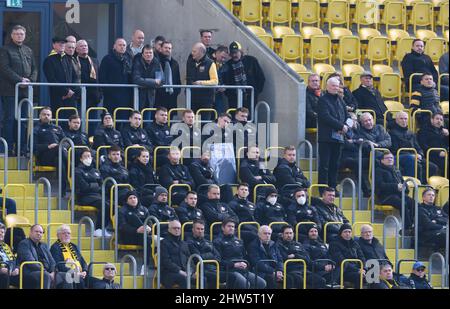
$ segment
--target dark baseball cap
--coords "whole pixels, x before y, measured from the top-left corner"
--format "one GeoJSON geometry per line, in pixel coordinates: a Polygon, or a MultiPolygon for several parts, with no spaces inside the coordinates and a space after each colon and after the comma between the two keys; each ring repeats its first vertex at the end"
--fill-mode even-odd
{"type": "Polygon", "coordinates": [[[62,37],[56,36],[52,38],[52,42],[55,43],[67,43],[67,40],[64,38],[62,37]]]}

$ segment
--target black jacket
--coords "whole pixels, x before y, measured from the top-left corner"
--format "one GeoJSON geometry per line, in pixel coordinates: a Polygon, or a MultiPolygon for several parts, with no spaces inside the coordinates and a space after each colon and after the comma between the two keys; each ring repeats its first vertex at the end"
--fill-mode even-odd
{"type": "Polygon", "coordinates": [[[390,148],[395,157],[399,148],[412,148],[416,149],[418,153],[424,158],[424,154],[417,140],[416,136],[413,132],[409,131],[407,127],[405,128],[401,127],[396,123],[394,123],[389,131],[389,135],[391,136],[391,140],[392,144],[390,148]]]}
{"type": "Polygon", "coordinates": [[[375,259],[380,260],[378,259],[382,259],[389,260],[389,259],[383,246],[376,237],[373,237],[372,242],[370,243],[362,238],[363,237],[359,237],[358,242],[359,245],[363,253],[366,260],[375,259]]]}
{"type": "Polygon", "coordinates": [[[251,193],[253,193],[253,189],[256,185],[261,184],[275,184],[276,180],[270,171],[264,166],[263,162],[255,160],[247,159],[242,159],[239,170],[239,176],[241,181],[249,184],[249,189],[251,193]],[[262,178],[261,180],[255,179],[256,176],[261,176],[262,178]]]}
{"type": "Polygon", "coordinates": [[[61,127],[57,126],[53,124],[47,124],[39,122],[33,129],[34,139],[34,146],[33,153],[38,156],[45,155],[45,153],[49,151],[48,146],[54,143],[59,144],[61,140],[65,137],[65,135],[61,127]]]}
{"type": "MultiPolygon", "coordinates": [[[[99,72],[99,63],[97,58],[90,57],[92,64],[88,58],[83,58],[79,56],[77,58],[80,67],[81,79],[81,83],[92,84],[98,84],[99,72]],[[96,72],[95,78],[91,76],[92,69],[96,72]]],[[[97,104],[101,98],[101,93],[99,88],[91,87],[86,88],[87,96],[87,101],[88,107],[97,106],[97,104]]]]}
{"type": "MultiPolygon", "coordinates": [[[[327,222],[338,222],[349,223],[349,221],[344,215],[342,210],[338,206],[334,205],[326,205],[323,201],[319,199],[315,199],[314,205],[316,208],[318,213],[321,226],[324,228],[327,222]]],[[[338,232],[340,228],[340,225],[334,224],[330,224],[327,228],[327,240],[330,240],[332,236],[337,236],[338,232]]]]}
{"type": "Polygon", "coordinates": [[[229,202],[229,206],[238,217],[240,222],[252,222],[256,221],[254,216],[256,208],[256,206],[251,202],[246,199],[240,199],[237,195],[233,197],[233,199],[229,202]]]}
{"type": "MultiPolygon", "coordinates": [[[[439,104],[440,100],[439,94],[435,88],[425,87],[424,85],[420,85],[412,94],[410,104],[413,113],[415,111],[418,109],[431,111],[433,114],[437,112],[442,112],[439,104]]],[[[427,125],[430,118],[429,114],[422,114],[418,117],[423,120],[427,119],[427,125]]]]}
{"type": "MultiPolygon", "coordinates": [[[[17,82],[22,82],[22,78],[27,78],[32,82],[36,82],[40,65],[36,65],[33,52],[28,46],[24,45],[20,46],[11,42],[4,45],[0,50],[0,96],[15,96],[15,86],[17,82]]],[[[27,88],[19,88],[19,93],[21,97],[26,95],[27,88]]]]}
{"type": "Polygon", "coordinates": [[[433,239],[437,233],[445,233],[445,228],[447,224],[448,220],[448,215],[444,213],[442,209],[434,205],[428,205],[421,203],[418,208],[419,218],[419,227],[418,225],[420,235],[426,236],[422,239],[433,239]]]}
{"type": "MultiPolygon", "coordinates": [[[[173,93],[171,94],[166,91],[166,89],[161,88],[157,88],[156,91],[155,106],[163,106],[169,109],[177,106],[177,98],[181,90],[180,88],[173,88],[173,93]]],[[[173,57],[169,59],[159,53],[158,57],[160,61],[162,70],[164,73],[165,63],[169,62],[171,68],[172,74],[172,85],[180,85],[182,84],[181,80],[179,64],[173,57]]]]}
{"type": "Polygon", "coordinates": [[[161,167],[159,171],[159,181],[161,185],[168,189],[173,183],[173,181],[178,180],[180,184],[186,184],[190,185],[191,189],[195,188],[195,183],[191,176],[187,167],[183,165],[179,164],[173,165],[169,163],[161,167]]]}
{"type": "MultiPolygon", "coordinates": [[[[226,270],[227,268],[232,269],[234,268],[234,264],[233,260],[242,260],[246,259],[246,253],[243,241],[239,239],[234,235],[230,235],[226,236],[221,234],[213,240],[214,247],[215,247],[219,253],[222,259],[220,264],[221,270],[226,270]]],[[[250,265],[247,266],[250,267],[250,265]]]]}
{"type": "MultiPolygon", "coordinates": [[[[326,259],[331,260],[331,256],[329,254],[328,248],[320,239],[316,240],[312,240],[308,238],[303,243],[305,249],[309,254],[310,257],[313,262],[320,259],[326,259]]],[[[332,263],[325,261],[319,261],[321,262],[316,262],[314,263],[315,267],[315,270],[324,272],[325,273],[324,267],[332,263]]]]}
{"type": "Polygon", "coordinates": [[[141,127],[135,128],[129,124],[125,126],[121,132],[123,138],[124,148],[137,144],[146,148],[152,153],[153,145],[146,131],[142,128],[141,127]]]}
{"type": "Polygon", "coordinates": [[[237,216],[231,208],[225,203],[220,202],[219,200],[212,200],[208,199],[208,200],[201,204],[200,207],[204,215],[207,225],[209,225],[215,222],[222,222],[226,218],[230,217],[234,219],[238,223],[239,221],[237,216]]]}
{"type": "MultiPolygon", "coordinates": [[[[341,263],[346,259],[358,259],[362,261],[364,266],[366,260],[362,251],[357,241],[356,242],[353,238],[349,240],[345,240],[339,236],[336,240],[331,243],[329,249],[329,253],[332,259],[336,263],[336,267],[341,268],[341,263]]],[[[360,265],[355,262],[347,262],[344,267],[344,272],[355,272],[359,271],[360,265]]]]}
{"type": "MultiPolygon", "coordinates": [[[[401,64],[407,91],[409,90],[409,84],[410,76],[414,73],[423,73],[427,72],[432,73],[434,82],[438,80],[438,73],[430,56],[424,54],[420,54],[412,50],[411,53],[406,54],[401,62],[401,64]]],[[[420,75],[414,76],[412,86],[413,84],[413,90],[415,85],[420,85],[420,75]]]]}
{"type": "MultiPolygon", "coordinates": [[[[314,206],[308,205],[307,201],[305,205],[300,205],[296,201],[288,206],[286,210],[287,216],[287,222],[295,228],[296,225],[301,222],[314,222],[318,226],[320,232],[321,226],[321,222],[317,210],[314,206]]],[[[307,234],[308,225],[302,225],[298,231],[303,234],[307,234]]]]}
{"type": "Polygon", "coordinates": [[[215,184],[216,182],[214,175],[214,171],[208,163],[205,164],[201,159],[194,159],[194,160],[189,166],[189,170],[195,183],[197,187],[201,185],[210,184],[215,184]]]}
{"type": "MultiPolygon", "coordinates": [[[[401,198],[401,191],[398,191],[398,184],[403,184],[404,181],[400,171],[394,167],[388,167],[381,164],[375,169],[375,189],[376,199],[379,203],[383,203],[388,197],[392,195],[397,196],[401,198]]],[[[406,194],[410,191],[406,188],[406,194]]]]}
{"type": "Polygon", "coordinates": [[[268,275],[272,274],[277,271],[283,271],[283,259],[280,253],[279,249],[277,245],[274,241],[270,240],[266,246],[263,245],[259,238],[253,241],[249,244],[248,251],[249,260],[255,273],[257,274],[264,274],[268,275]],[[260,262],[262,260],[275,260],[276,264],[272,263],[268,263],[260,262]]]}
{"type": "MultiPolygon", "coordinates": [[[[214,62],[209,58],[206,55],[196,63],[192,58],[188,59],[186,67],[186,85],[193,85],[193,82],[200,80],[210,80],[210,76],[209,72],[214,62]]],[[[214,89],[193,89],[191,92],[191,101],[197,105],[203,108],[211,108],[215,100],[215,93],[214,89]]]]}
{"type": "MultiPolygon", "coordinates": [[[[133,60],[132,75],[132,80],[134,84],[141,86],[139,93],[140,107],[143,108],[149,107],[153,107],[155,102],[155,88],[158,87],[156,83],[156,72],[159,72],[163,77],[164,75],[161,66],[157,57],[154,57],[150,63],[145,62],[142,56],[133,60]]],[[[161,84],[162,86],[163,81],[162,79],[161,84]]]]}
{"type": "Polygon", "coordinates": [[[161,125],[156,123],[154,120],[146,130],[149,137],[154,146],[170,146],[173,140],[173,136],[170,133],[170,129],[168,125],[166,124],[161,125]]]}
{"type": "Polygon", "coordinates": [[[342,140],[337,138],[336,132],[341,131],[344,126],[346,121],[349,117],[346,107],[345,103],[342,98],[337,95],[333,95],[326,92],[319,100],[318,119],[318,138],[319,142],[332,143],[343,143],[343,135],[342,140]]]}
{"type": "Polygon", "coordinates": [[[147,209],[140,204],[135,207],[130,206],[127,204],[119,209],[118,218],[118,222],[119,242],[122,244],[134,244],[143,245],[142,239],[144,234],[138,234],[137,229],[143,225],[146,218],[150,215],[147,209]],[[136,240],[140,240],[139,244],[136,240]]]}
{"type": "MultiPolygon", "coordinates": [[[[278,240],[277,245],[283,261],[284,262],[289,259],[291,259],[287,257],[292,254],[294,254],[293,259],[302,259],[307,263],[307,268],[311,267],[311,258],[308,252],[304,246],[300,243],[295,241],[288,241],[278,240]]],[[[292,263],[287,265],[287,271],[303,271],[303,265],[298,263],[292,263]]]]}
{"type": "Polygon", "coordinates": [[[376,123],[382,125],[383,125],[384,121],[384,113],[388,110],[381,95],[379,91],[375,88],[373,88],[373,93],[366,87],[360,85],[357,89],[352,92],[354,96],[358,102],[358,109],[367,109],[375,111],[376,115],[376,123]]]}
{"type": "Polygon", "coordinates": [[[135,161],[130,165],[128,170],[129,174],[130,183],[136,191],[142,195],[146,192],[144,188],[145,184],[155,184],[156,182],[153,169],[151,163],[144,165],[140,161],[135,161]]]}
{"type": "Polygon", "coordinates": [[[66,137],[70,138],[73,142],[75,146],[89,146],[89,139],[86,133],[85,133],[80,130],[75,131],[71,130],[67,129],[69,130],[64,130],[64,133],[66,137]]]}
{"type": "MultiPolygon", "coordinates": [[[[118,184],[125,184],[129,183],[129,177],[128,170],[120,163],[114,163],[108,158],[100,167],[100,172],[103,179],[106,179],[107,177],[111,177],[115,179],[118,184]]],[[[105,191],[109,194],[112,184],[113,183],[109,182],[106,186],[107,191],[105,191]]],[[[119,191],[124,191],[129,189],[123,188],[119,188],[119,191]]]]}
{"type": "Polygon", "coordinates": [[[281,204],[277,203],[274,205],[272,205],[265,200],[261,200],[256,206],[255,217],[257,222],[258,222],[262,225],[268,225],[272,222],[286,222],[286,215],[285,210],[281,204]]]}
{"type": "Polygon", "coordinates": [[[96,169],[92,165],[88,167],[81,163],[75,170],[75,191],[77,200],[82,197],[84,198],[89,195],[97,195],[101,194],[101,190],[103,179],[102,181],[101,173],[96,169]]]}
{"type": "MultiPolygon", "coordinates": [[[[30,261],[39,261],[43,263],[45,271],[50,272],[48,273],[54,272],[56,264],[49,249],[47,244],[43,243],[39,243],[36,245],[30,238],[26,238],[19,243],[17,250],[17,265],[21,265],[23,262],[30,261]],[[40,247],[42,254],[40,258],[38,251],[38,247],[40,247]]],[[[36,264],[32,264],[24,266],[24,276],[31,272],[36,271],[40,271],[40,267],[36,264]]]]}
{"type": "MultiPolygon", "coordinates": [[[[92,288],[95,289],[121,289],[121,286],[117,283],[114,282],[114,280],[110,281],[104,278],[101,280],[94,280],[94,282],[92,284],[92,288]]],[[[93,279],[92,277],[91,280],[93,279]]]]}
{"type": "Polygon", "coordinates": [[[343,99],[346,106],[352,108],[353,112],[354,111],[358,108],[358,102],[356,98],[355,98],[353,94],[348,87],[343,87],[343,92],[344,96],[343,99]]]}
{"type": "Polygon", "coordinates": [[[306,89],[306,128],[317,128],[317,122],[318,110],[319,100],[320,96],[315,95],[315,91],[308,87],[306,89]]]}
{"type": "Polygon", "coordinates": [[[124,146],[122,137],[121,132],[117,130],[112,127],[111,128],[107,128],[103,126],[99,126],[95,132],[94,137],[94,139],[93,148],[96,149],[100,146],[109,146],[116,145],[122,148],[124,146]]]}
{"type": "MultiPolygon", "coordinates": [[[[376,148],[390,148],[392,144],[390,135],[386,131],[382,125],[375,124],[373,128],[369,130],[360,125],[360,127],[357,133],[357,138],[359,138],[376,143],[379,146],[376,148]]],[[[363,146],[363,153],[367,156],[369,156],[370,148],[367,144],[363,146]]]]}
{"type": "MultiPolygon", "coordinates": [[[[281,158],[278,163],[278,164],[274,170],[274,175],[277,181],[277,186],[278,190],[282,190],[283,186],[290,184],[298,184],[302,187],[306,188],[311,185],[310,181],[305,177],[302,171],[295,162],[290,164],[285,158],[281,158]]],[[[293,191],[295,189],[292,188],[284,190],[287,191],[282,194],[293,191]]]]}
{"type": "MultiPolygon", "coordinates": [[[[197,238],[193,237],[193,238],[187,241],[188,247],[191,254],[197,254],[201,256],[203,260],[215,260],[220,263],[221,259],[220,255],[216,248],[214,247],[212,242],[204,238],[197,238]]],[[[211,264],[205,264],[204,266],[205,270],[215,271],[215,265],[211,264]]]]}
{"type": "Polygon", "coordinates": [[[428,281],[426,275],[422,278],[421,278],[413,273],[411,273],[409,278],[410,284],[410,286],[414,289],[434,289],[428,281]]]}
{"type": "Polygon", "coordinates": [[[188,206],[184,201],[176,208],[175,207],[175,211],[179,219],[182,224],[189,221],[193,221],[197,219],[199,219],[204,220],[203,213],[201,209],[197,207],[192,207],[188,206]]]}
{"type": "MultiPolygon", "coordinates": [[[[431,148],[444,148],[448,149],[449,145],[449,141],[448,136],[443,135],[443,128],[437,128],[431,125],[427,125],[419,130],[417,134],[417,138],[420,145],[426,155],[427,150],[431,148]]],[[[434,152],[431,152],[430,156],[438,156],[438,151],[434,152]]]]}
{"type": "Polygon", "coordinates": [[[157,201],[155,201],[148,209],[150,215],[155,216],[161,222],[166,222],[174,220],[178,220],[175,210],[166,203],[161,203],[157,201]]]}
{"type": "Polygon", "coordinates": [[[180,237],[173,236],[172,234],[168,234],[161,242],[161,273],[163,277],[166,273],[178,274],[180,270],[186,271],[186,267],[187,263],[190,253],[187,243],[181,240],[180,237]]]}
{"type": "MultiPolygon", "coordinates": [[[[56,263],[65,262],[63,255],[62,249],[59,241],[57,241],[50,247],[50,251],[55,262],[56,263]]],[[[73,253],[76,255],[77,259],[80,263],[81,267],[80,271],[86,271],[87,273],[88,267],[88,266],[79,249],[74,243],[70,243],[69,245],[71,248],[73,253]]],[[[63,263],[56,265],[57,270],[60,272],[65,272],[69,271],[69,268],[64,265],[63,263]]]]}

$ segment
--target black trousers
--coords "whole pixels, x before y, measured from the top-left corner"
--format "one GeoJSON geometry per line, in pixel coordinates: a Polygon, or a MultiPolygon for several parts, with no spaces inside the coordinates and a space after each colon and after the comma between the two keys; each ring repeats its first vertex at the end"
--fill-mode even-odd
{"type": "MultiPolygon", "coordinates": [[[[102,227],[102,202],[101,204],[102,199],[101,194],[92,194],[88,195],[81,195],[77,196],[77,204],[81,206],[93,206],[97,208],[98,209],[97,214],[95,225],[96,230],[97,229],[101,229],[102,227]]],[[[109,198],[106,198],[105,205],[105,227],[107,227],[111,220],[110,211],[110,207],[109,198]]]]}
{"type": "Polygon", "coordinates": [[[318,180],[319,184],[328,184],[329,187],[335,188],[337,184],[337,180],[338,168],[340,164],[341,150],[342,145],[338,143],[327,143],[319,142],[319,163],[318,180]]]}
{"type": "Polygon", "coordinates": [[[8,289],[9,287],[10,286],[19,287],[19,276],[11,276],[7,274],[0,274],[0,289],[8,289]]]}
{"type": "MultiPolygon", "coordinates": [[[[411,229],[414,221],[414,200],[409,197],[410,196],[405,195],[405,218],[401,218],[404,220],[405,224],[405,229],[411,229]]],[[[399,210],[401,215],[401,207],[402,203],[401,194],[400,196],[396,195],[391,195],[382,201],[382,204],[385,204],[390,205],[399,210]]]]}
{"type": "Polygon", "coordinates": [[[180,289],[186,289],[187,287],[187,279],[185,276],[178,273],[166,273],[162,272],[161,275],[161,282],[164,286],[164,287],[169,289],[173,287],[174,285],[178,285],[180,289]]]}
{"type": "MultiPolygon", "coordinates": [[[[288,289],[296,289],[300,288],[303,289],[303,281],[304,283],[303,271],[298,270],[288,271],[286,281],[288,289]]],[[[307,288],[321,289],[325,288],[326,282],[324,278],[317,274],[307,271],[306,278],[306,284],[307,288]]]]}

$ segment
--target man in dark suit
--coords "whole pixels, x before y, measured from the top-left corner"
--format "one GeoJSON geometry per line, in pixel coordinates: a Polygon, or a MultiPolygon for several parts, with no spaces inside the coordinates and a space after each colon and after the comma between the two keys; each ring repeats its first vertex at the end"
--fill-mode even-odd
{"type": "Polygon", "coordinates": [[[115,277],[117,272],[115,265],[110,263],[106,263],[103,268],[103,279],[100,280],[96,278],[92,278],[90,279],[94,281],[91,285],[92,289],[121,289],[121,286],[117,283],[114,282],[115,277]]]}

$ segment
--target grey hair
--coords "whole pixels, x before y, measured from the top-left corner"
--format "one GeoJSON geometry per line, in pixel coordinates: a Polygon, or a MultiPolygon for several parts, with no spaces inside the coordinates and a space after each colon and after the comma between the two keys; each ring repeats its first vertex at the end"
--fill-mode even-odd
{"type": "Polygon", "coordinates": [[[328,86],[332,84],[336,84],[340,85],[340,82],[339,78],[335,77],[333,77],[327,80],[327,86],[328,86]]]}

